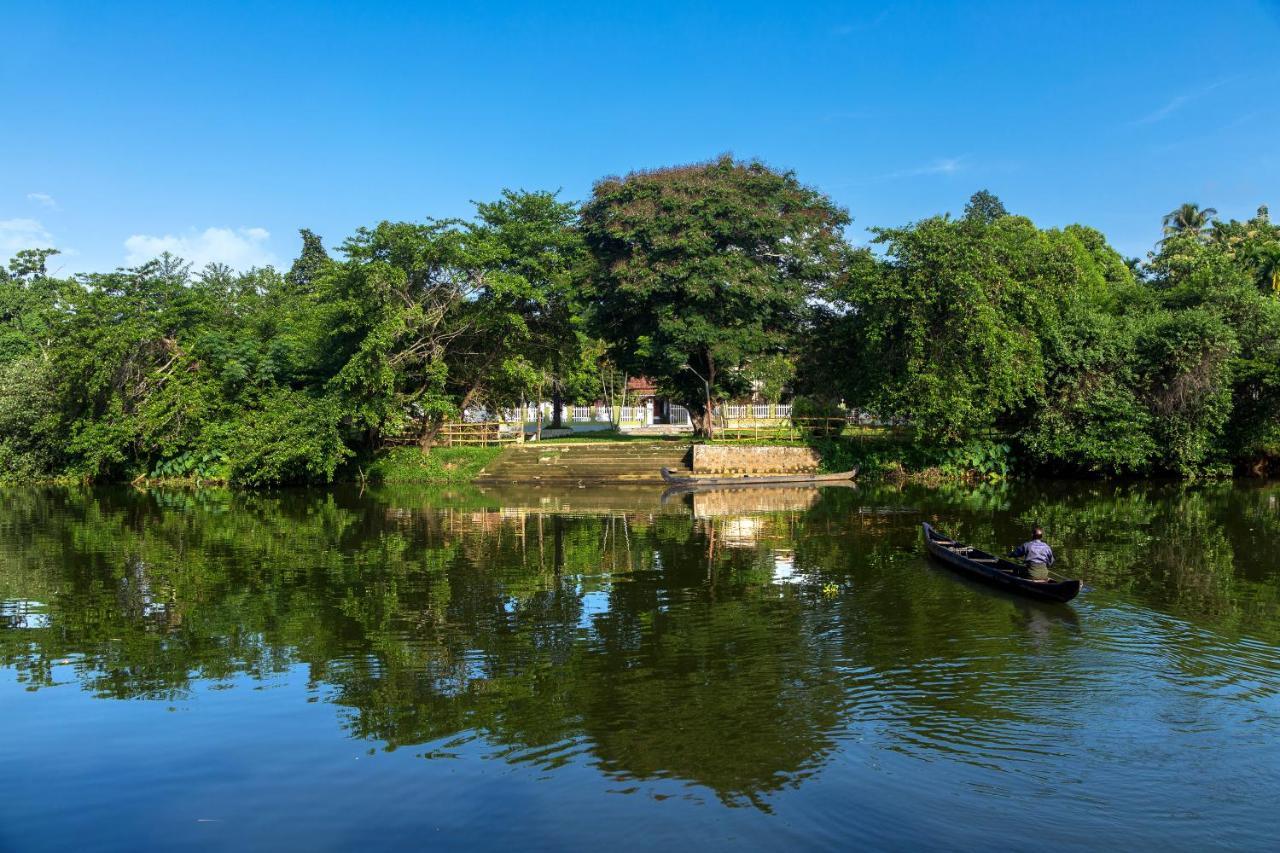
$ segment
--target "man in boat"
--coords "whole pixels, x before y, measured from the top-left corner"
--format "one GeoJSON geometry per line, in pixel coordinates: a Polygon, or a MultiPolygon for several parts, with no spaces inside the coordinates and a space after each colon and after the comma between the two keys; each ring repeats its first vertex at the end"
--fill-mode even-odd
{"type": "Polygon", "coordinates": [[[1043,539],[1044,535],[1041,527],[1035,526],[1032,531],[1032,538],[1012,551],[1011,556],[1022,559],[1027,569],[1027,575],[1030,580],[1044,582],[1049,580],[1049,568],[1054,562],[1054,557],[1052,549],[1043,539]]]}

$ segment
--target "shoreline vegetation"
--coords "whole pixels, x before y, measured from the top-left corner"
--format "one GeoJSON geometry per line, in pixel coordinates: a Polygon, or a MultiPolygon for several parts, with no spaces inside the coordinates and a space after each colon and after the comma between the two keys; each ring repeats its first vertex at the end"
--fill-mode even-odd
{"type": "MultiPolygon", "coordinates": [[[[1020,478],[1011,473],[1003,454],[997,450],[986,461],[946,448],[922,448],[900,439],[872,440],[847,437],[813,444],[821,459],[820,472],[829,473],[859,468],[858,481],[894,486],[921,486],[931,488],[966,484],[991,485],[1020,478]]],[[[385,448],[341,468],[330,484],[367,487],[378,485],[471,485],[485,468],[500,457],[507,447],[437,447],[425,452],[413,445],[385,448]]],[[[571,436],[541,441],[548,449],[564,445],[641,444],[667,445],[688,443],[688,438],[655,436],[631,437],[596,432],[588,436],[571,436]]],[[[126,483],[138,489],[233,488],[237,485],[218,476],[137,477],[126,483]]],[[[87,480],[63,476],[24,479],[0,478],[0,485],[76,487],[93,484],[87,480]]],[[[716,443],[750,445],[757,443],[728,441],[716,443]]],[[[1175,479],[1169,478],[1129,477],[1120,479],[1175,479]]],[[[126,485],[125,481],[110,481],[102,484],[126,485]]]]}
{"type": "Polygon", "coordinates": [[[1213,209],[1187,203],[1164,217],[1165,236],[1144,259],[1124,258],[1085,224],[1043,229],[984,190],[974,194],[959,217],[946,213],[894,228],[872,228],[870,246],[849,243],[850,214],[790,172],[728,158],[601,179],[583,204],[546,192],[505,191],[496,201],[477,204],[475,218],[382,223],[358,230],[330,253],[317,235],[303,228],[301,252],[287,271],[191,265],[172,255],[113,272],[59,275],[52,248],[19,251],[0,272],[0,482],[226,483],[241,488],[342,482],[467,482],[499,451],[442,447],[446,427],[470,411],[492,413],[540,400],[628,405],[628,381],[644,376],[661,397],[688,409],[697,440],[716,440],[715,406],[748,399],[791,402],[796,424],[850,409],[897,428],[892,439],[849,441],[809,436],[830,471],[858,466],[870,477],[927,482],[1024,476],[1078,478],[1267,476],[1280,470],[1280,230],[1263,205],[1250,220],[1222,220],[1213,209]]]}

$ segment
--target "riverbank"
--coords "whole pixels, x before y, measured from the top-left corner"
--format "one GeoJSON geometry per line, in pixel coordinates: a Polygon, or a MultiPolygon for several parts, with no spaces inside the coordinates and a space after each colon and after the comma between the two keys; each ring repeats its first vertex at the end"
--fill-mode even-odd
{"type": "Polygon", "coordinates": [[[415,446],[393,447],[377,454],[366,463],[354,465],[355,480],[360,481],[381,482],[393,484],[407,483],[460,484],[473,482],[483,469],[506,451],[500,447],[437,447],[425,453],[415,446]]]}
{"type": "MultiPolygon", "coordinates": [[[[688,467],[687,453],[697,442],[686,436],[642,436],[597,432],[498,447],[436,447],[425,453],[415,445],[389,448],[349,461],[336,474],[333,483],[457,485],[478,482],[536,483],[569,482],[661,483],[660,467],[688,467]]],[[[907,436],[859,434],[780,445],[793,448],[808,447],[817,459],[816,471],[827,474],[857,468],[859,481],[931,487],[1000,482],[1021,472],[1008,444],[992,439],[979,439],[963,445],[944,448],[918,445],[907,436]]],[[[137,487],[236,487],[229,478],[214,472],[206,476],[137,477],[127,482],[137,487]]],[[[74,477],[0,478],[0,485],[79,485],[87,481],[74,477]]],[[[715,447],[759,447],[771,444],[760,440],[715,441],[715,447]]],[[[1079,479],[1073,476],[1057,477],[1041,472],[1038,480],[1079,479]]],[[[1219,477],[1197,479],[1228,479],[1228,471],[1219,477]]]]}
{"type": "MultiPolygon", "coordinates": [[[[611,441],[607,435],[593,434],[588,438],[568,437],[510,446],[499,451],[482,448],[435,448],[424,457],[416,448],[398,448],[378,457],[365,475],[388,482],[491,483],[661,483],[660,469],[689,470],[697,443],[675,438],[640,440],[628,435],[611,441]]],[[[920,447],[899,437],[851,436],[803,443],[773,444],[748,440],[716,442],[711,446],[729,453],[713,470],[731,474],[780,473],[763,461],[759,451],[776,445],[779,454],[797,454],[805,460],[789,463],[798,470],[832,473],[858,468],[860,480],[928,486],[1001,481],[1009,475],[1008,446],[987,441],[943,450],[920,447]],[[741,458],[735,461],[733,448],[742,448],[741,458]]]]}

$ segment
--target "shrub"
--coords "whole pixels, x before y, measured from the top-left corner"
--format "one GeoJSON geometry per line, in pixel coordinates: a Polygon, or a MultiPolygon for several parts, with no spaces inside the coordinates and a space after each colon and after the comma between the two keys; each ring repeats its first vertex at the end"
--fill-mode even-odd
{"type": "Polygon", "coordinates": [[[338,467],[352,453],[345,444],[339,426],[339,410],[333,402],[324,398],[313,399],[301,392],[279,389],[263,399],[261,408],[246,415],[252,422],[240,424],[233,438],[231,477],[233,482],[254,486],[283,483],[331,482],[338,467]]]}
{"type": "Polygon", "coordinates": [[[811,437],[827,437],[838,436],[843,430],[845,423],[845,410],[837,401],[827,398],[797,397],[792,404],[792,423],[804,434],[811,437]]]}

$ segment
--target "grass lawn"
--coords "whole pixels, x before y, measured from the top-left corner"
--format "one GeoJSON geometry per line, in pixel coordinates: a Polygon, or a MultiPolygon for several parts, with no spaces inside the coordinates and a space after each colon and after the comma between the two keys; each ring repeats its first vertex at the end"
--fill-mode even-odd
{"type": "Polygon", "coordinates": [[[390,483],[445,483],[454,484],[471,482],[480,471],[502,452],[501,447],[438,447],[425,454],[417,447],[403,446],[382,451],[361,468],[370,481],[390,483]]]}

